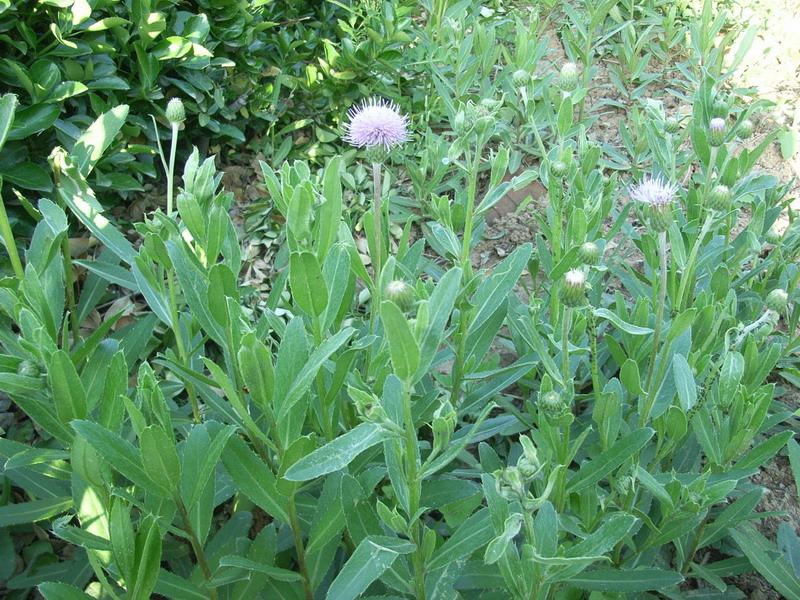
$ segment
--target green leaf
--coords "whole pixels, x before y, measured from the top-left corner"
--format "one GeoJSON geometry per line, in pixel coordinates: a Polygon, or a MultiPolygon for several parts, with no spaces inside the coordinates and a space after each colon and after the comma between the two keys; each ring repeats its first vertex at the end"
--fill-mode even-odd
{"type": "Polygon", "coordinates": [[[681,407],[684,411],[688,411],[696,405],[697,397],[697,389],[690,365],[684,356],[676,353],[673,357],[673,374],[681,407]]]}
{"type": "Polygon", "coordinates": [[[730,532],[731,536],[759,573],[780,593],[788,600],[800,600],[800,580],[794,572],[790,563],[784,557],[772,558],[768,552],[773,549],[772,544],[750,524],[745,524],[730,532]]]}
{"type": "Polygon", "coordinates": [[[688,329],[692,325],[697,311],[695,308],[690,308],[685,311],[675,318],[670,327],[667,336],[667,341],[673,341],[688,329]]]}
{"type": "Polygon", "coordinates": [[[75,163],[82,175],[87,176],[113,140],[119,132],[127,117],[129,110],[128,105],[118,105],[95,120],[76,142],[71,153],[75,163]]]}
{"type": "Polygon", "coordinates": [[[13,184],[24,189],[39,191],[50,191],[53,186],[49,173],[39,165],[28,161],[14,164],[7,168],[0,170],[0,175],[13,184]]]}
{"type": "Polygon", "coordinates": [[[63,350],[59,350],[52,355],[48,371],[48,375],[53,395],[56,414],[65,426],[75,419],[85,419],[87,412],[87,404],[85,391],[77,372],[68,354],[63,350]]]}
{"type": "Polygon", "coordinates": [[[607,309],[601,308],[594,311],[597,317],[605,318],[621,330],[632,335],[645,335],[653,333],[654,329],[636,326],[623,320],[618,315],[607,309]]]}
{"type": "Polygon", "coordinates": [[[391,566],[400,554],[408,554],[416,548],[411,542],[384,536],[370,536],[363,539],[352,555],[331,584],[326,597],[329,600],[353,600],[360,595],[391,566]]]}
{"type": "Polygon", "coordinates": [[[245,569],[250,571],[254,571],[266,574],[272,579],[289,582],[300,581],[302,578],[300,574],[296,572],[272,566],[264,565],[240,556],[232,555],[219,559],[219,567],[232,567],[245,569]]]}
{"type": "Polygon", "coordinates": [[[571,98],[568,96],[564,96],[558,110],[557,122],[558,132],[561,137],[564,137],[569,131],[573,122],[573,107],[571,98]]]}
{"type": "Polygon", "coordinates": [[[418,368],[420,359],[420,349],[409,325],[408,321],[398,306],[393,301],[385,300],[381,304],[381,317],[383,321],[388,341],[391,360],[396,374],[402,380],[408,382],[418,368]]]}
{"type": "Polygon", "coordinates": [[[444,566],[452,562],[468,557],[487,544],[496,536],[488,508],[483,508],[468,518],[455,532],[435,553],[426,566],[430,571],[444,566]]]}
{"type": "Polygon", "coordinates": [[[160,495],[164,494],[166,490],[152,481],[143,468],[138,453],[132,444],[115,433],[95,423],[88,421],[77,420],[72,422],[73,428],[116,470],[136,485],[160,495]]]}
{"type": "Polygon", "coordinates": [[[733,465],[732,469],[745,471],[757,469],[764,464],[779,452],[787,442],[794,435],[792,431],[785,431],[768,437],[765,440],[754,447],[737,462],[733,465]]]}
{"type": "Polygon", "coordinates": [[[284,478],[291,481],[306,481],[343,468],[365,450],[391,437],[380,425],[372,423],[361,423],[361,424],[294,463],[285,473],[284,478]]]}
{"type": "Polygon", "coordinates": [[[15,110],[18,103],[17,96],[14,94],[6,93],[0,99],[0,150],[4,146],[6,139],[13,124],[15,114],[15,110]]]}
{"type": "Polygon", "coordinates": [[[241,347],[238,353],[238,360],[243,381],[248,388],[251,397],[256,404],[263,410],[270,406],[274,390],[274,372],[272,355],[266,345],[256,338],[255,334],[249,334],[243,338],[241,347]]]}
{"type": "Polygon", "coordinates": [[[147,473],[154,482],[166,489],[171,490],[175,489],[180,480],[180,467],[174,441],[163,428],[157,425],[151,425],[142,431],[140,437],[140,445],[142,462],[147,473]]]}
{"type": "Polygon", "coordinates": [[[315,255],[306,251],[292,253],[290,260],[290,271],[289,280],[294,300],[303,311],[310,316],[317,317],[323,313],[328,303],[328,289],[319,264],[315,255]]]}
{"type": "Polygon", "coordinates": [[[247,445],[239,436],[231,436],[222,455],[222,461],[229,474],[240,491],[263,510],[277,519],[286,523],[290,520],[285,508],[285,499],[277,492],[275,476],[269,468],[247,445]]]}
{"type": "Polygon", "coordinates": [[[50,518],[71,508],[73,502],[71,497],[56,497],[54,498],[47,498],[14,504],[9,504],[4,506],[0,506],[0,527],[4,527],[34,522],[50,518]]]}
{"type": "Polygon", "coordinates": [[[39,584],[38,589],[42,596],[47,600],[94,600],[93,597],[88,595],[78,588],[65,583],[49,582],[39,584]]]}
{"type": "Polygon", "coordinates": [[[598,482],[620,466],[642,448],[643,448],[653,435],[654,430],[650,428],[642,428],[631,433],[595,458],[582,465],[579,471],[570,478],[567,488],[568,493],[575,492],[598,482]]]}
{"type": "Polygon", "coordinates": [[[136,538],[133,582],[129,590],[130,600],[149,600],[158,579],[162,552],[162,534],[155,518],[147,516],[140,526],[140,530],[136,538]]]}
{"type": "Polygon", "coordinates": [[[565,583],[583,590],[605,592],[643,592],[653,590],[660,590],[681,583],[684,579],[680,573],[653,568],[633,570],[599,569],[585,572],[568,579],[565,583]]]}

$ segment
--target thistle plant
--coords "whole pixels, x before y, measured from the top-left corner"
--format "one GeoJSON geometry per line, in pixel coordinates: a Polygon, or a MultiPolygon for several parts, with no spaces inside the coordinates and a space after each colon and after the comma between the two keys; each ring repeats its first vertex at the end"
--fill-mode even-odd
{"type": "MultiPolygon", "coordinates": [[[[343,140],[358,148],[367,148],[367,160],[371,163],[373,174],[373,246],[372,254],[374,274],[376,285],[380,277],[384,245],[383,241],[384,219],[384,210],[381,204],[382,183],[381,178],[381,169],[391,149],[408,140],[409,136],[408,128],[409,122],[408,117],[400,114],[397,104],[381,99],[373,98],[363,102],[349,111],[350,121],[344,125],[345,133],[343,140]]],[[[388,217],[385,225],[388,231],[388,217]]]]}
{"type": "Polygon", "coordinates": [[[661,177],[645,176],[641,182],[631,188],[630,193],[632,199],[644,205],[647,212],[648,226],[658,237],[658,253],[660,260],[658,296],[654,301],[656,308],[655,331],[653,337],[651,354],[646,386],[647,396],[643,409],[640,414],[640,424],[644,425],[649,418],[657,389],[656,360],[658,356],[661,331],[663,323],[667,292],[668,270],[668,261],[667,230],[673,222],[673,207],[679,188],[676,184],[667,182],[661,177]]]}

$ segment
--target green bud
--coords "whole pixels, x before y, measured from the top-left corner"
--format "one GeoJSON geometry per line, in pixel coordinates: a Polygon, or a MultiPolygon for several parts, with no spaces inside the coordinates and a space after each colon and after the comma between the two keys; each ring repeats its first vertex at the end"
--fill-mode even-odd
{"type": "Polygon", "coordinates": [[[771,227],[766,234],[766,239],[767,243],[774,245],[779,244],[782,238],[782,234],[774,227],[771,227]]]}
{"type": "Polygon", "coordinates": [[[527,71],[523,69],[519,69],[513,73],[512,78],[513,84],[517,87],[525,87],[530,81],[530,75],[527,71]]]}
{"type": "Polygon", "coordinates": [[[574,91],[578,86],[580,73],[578,67],[575,63],[569,62],[563,65],[559,74],[558,84],[561,89],[565,91],[574,91]]]}
{"type": "Polygon", "coordinates": [[[666,119],[665,124],[665,131],[670,134],[674,134],[678,132],[680,128],[680,125],[678,119],[672,116],[671,116],[666,119]]]}
{"type": "Polygon", "coordinates": [[[655,232],[659,233],[667,230],[673,224],[673,218],[672,207],[669,203],[649,206],[649,227],[655,232]]]}
{"type": "Polygon", "coordinates": [[[562,283],[560,298],[563,303],[569,307],[577,307],[585,303],[586,283],[586,276],[581,270],[573,269],[567,272],[562,283]]]}
{"type": "Polygon", "coordinates": [[[185,119],[185,109],[182,100],[176,97],[171,99],[168,103],[166,110],[166,118],[173,125],[182,123],[185,119]]]}
{"type": "Polygon", "coordinates": [[[365,157],[369,163],[384,163],[390,154],[383,144],[376,144],[378,145],[368,146],[365,150],[365,157]]]}
{"type": "Polygon", "coordinates": [[[479,118],[478,119],[475,125],[475,129],[479,134],[483,134],[489,132],[493,127],[495,123],[495,117],[487,115],[479,118]]]}
{"type": "Polygon", "coordinates": [[[788,302],[788,293],[784,290],[779,288],[771,291],[767,296],[765,302],[767,307],[771,310],[780,313],[786,309],[788,302]]]}
{"type": "Polygon", "coordinates": [[[738,137],[741,139],[747,139],[752,136],[754,129],[754,125],[752,121],[748,119],[744,119],[739,125],[736,132],[738,137]]]}
{"type": "Polygon", "coordinates": [[[523,453],[518,460],[517,466],[522,477],[529,482],[537,478],[541,469],[542,465],[537,452],[530,438],[523,435],[519,440],[523,447],[523,453]]]}
{"type": "Polygon", "coordinates": [[[17,367],[17,375],[35,378],[40,376],[42,370],[40,364],[34,361],[28,360],[22,360],[17,367]]]}
{"type": "Polygon", "coordinates": [[[395,280],[386,285],[385,292],[385,297],[393,302],[400,308],[402,312],[408,312],[413,307],[414,301],[414,289],[407,282],[400,280],[395,280]]]}
{"type": "Polygon", "coordinates": [[[459,110],[456,115],[453,122],[453,130],[455,134],[460,136],[466,134],[469,130],[469,126],[467,122],[466,114],[464,110],[459,110]]]}
{"type": "Polygon", "coordinates": [[[560,179],[567,175],[568,171],[568,165],[563,161],[559,160],[550,164],[550,171],[553,176],[560,179]]]}
{"type": "Polygon", "coordinates": [[[596,265],[599,261],[601,254],[599,247],[594,242],[586,242],[580,246],[578,253],[579,260],[582,264],[589,265],[596,265]]]}
{"type": "Polygon", "coordinates": [[[718,95],[713,104],[711,109],[711,113],[712,117],[719,118],[727,118],[730,108],[730,103],[728,98],[724,95],[718,95]]]}
{"type": "Polygon", "coordinates": [[[560,394],[555,391],[550,391],[540,396],[539,401],[539,405],[543,414],[549,419],[558,419],[566,413],[568,409],[560,394]]]}
{"type": "Polygon", "coordinates": [[[707,200],[707,207],[716,211],[726,211],[730,209],[732,196],[731,191],[727,186],[720,184],[713,187],[709,193],[707,200]]]}
{"type": "Polygon", "coordinates": [[[710,120],[708,131],[708,143],[713,147],[721,146],[724,142],[726,130],[726,123],[724,119],[719,117],[716,117],[710,120]]]}

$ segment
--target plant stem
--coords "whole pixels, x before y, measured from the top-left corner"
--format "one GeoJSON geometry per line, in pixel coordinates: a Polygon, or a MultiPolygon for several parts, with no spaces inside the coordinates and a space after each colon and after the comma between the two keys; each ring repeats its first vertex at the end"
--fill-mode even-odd
{"type": "Polygon", "coordinates": [[[657,304],[657,311],[653,341],[646,390],[647,388],[647,396],[645,400],[645,407],[640,415],[639,426],[644,426],[649,418],[652,409],[655,402],[655,391],[651,387],[655,370],[655,364],[657,359],[665,305],[666,301],[667,283],[667,267],[668,253],[666,237],[666,230],[658,233],[658,244],[660,259],[660,289],[657,304]]]}
{"type": "Polygon", "coordinates": [[[306,557],[302,537],[302,530],[298,519],[294,494],[288,497],[288,509],[290,520],[290,525],[294,542],[299,567],[302,578],[306,600],[314,600],[314,594],[306,561],[306,557]]]}
{"type": "Polygon", "coordinates": [[[420,506],[421,490],[421,484],[419,473],[417,450],[417,432],[413,420],[409,384],[406,380],[404,384],[404,397],[403,402],[405,438],[406,468],[407,482],[409,490],[409,536],[416,546],[412,555],[413,575],[413,585],[417,600],[425,600],[425,578],[423,548],[421,546],[422,538],[417,514],[420,506]]]}
{"type": "MultiPolygon", "coordinates": [[[[79,329],[80,323],[78,322],[74,287],[75,283],[68,235],[65,235],[61,245],[64,264],[64,275],[66,295],[68,309],[71,316],[71,321],[73,332],[73,344],[79,343],[79,329]]],[[[60,189],[61,185],[61,175],[60,162],[52,161],[51,165],[53,169],[54,181],[56,188],[56,195],[60,208],[66,212],[66,206],[61,197],[60,189]]],[[[16,254],[16,246],[14,245],[8,248],[10,257],[12,253],[11,247],[16,254]]],[[[3,209],[4,217],[6,211],[3,209]]]]}
{"type": "Polygon", "coordinates": [[[216,588],[207,585],[212,581],[212,573],[203,550],[203,546],[198,537],[191,524],[190,517],[181,497],[177,493],[173,495],[184,526],[183,528],[188,537],[194,553],[200,566],[204,576],[209,594],[211,600],[215,600],[218,598],[216,588]]]}
{"type": "Polygon", "coordinates": [[[10,223],[7,214],[4,201],[0,200],[0,234],[6,247],[15,275],[21,282],[24,277],[24,270],[18,252],[10,223]]]}
{"type": "Polygon", "coordinates": [[[374,249],[375,255],[372,260],[374,273],[375,287],[378,288],[381,273],[382,259],[382,220],[383,222],[381,207],[381,162],[372,162],[373,180],[373,191],[374,195],[373,206],[374,249]]]}
{"type": "Polygon", "coordinates": [[[179,124],[177,123],[172,123],[171,126],[172,135],[168,170],[167,171],[167,215],[171,215],[173,210],[174,178],[174,171],[177,147],[179,124]]]}
{"type": "Polygon", "coordinates": [[[470,166],[468,194],[465,216],[464,232],[462,243],[462,255],[461,260],[465,275],[468,280],[472,276],[472,271],[470,257],[469,257],[473,227],[473,219],[475,199],[476,199],[478,174],[482,144],[479,139],[475,149],[475,153],[470,166]]]}
{"type": "Polygon", "coordinates": [[[694,288],[694,268],[699,250],[703,240],[710,229],[715,216],[713,211],[709,211],[693,246],[687,261],[677,297],[675,310],[680,311],[689,306],[688,299],[686,305],[683,298],[691,281],[692,287],[687,290],[691,293],[694,288]]]}
{"type": "Polygon", "coordinates": [[[571,322],[572,308],[564,305],[564,309],[562,321],[562,369],[563,383],[565,388],[567,387],[567,383],[570,379],[569,346],[569,337],[571,322]]]}

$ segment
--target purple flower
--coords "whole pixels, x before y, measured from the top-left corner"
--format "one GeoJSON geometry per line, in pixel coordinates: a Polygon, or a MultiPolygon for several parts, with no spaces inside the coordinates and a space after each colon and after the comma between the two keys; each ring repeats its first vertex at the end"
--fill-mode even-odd
{"type": "Polygon", "coordinates": [[[654,207],[664,207],[672,203],[680,188],[675,183],[667,182],[660,176],[654,178],[646,174],[642,181],[630,188],[630,195],[632,199],[654,207]]]}
{"type": "Polygon", "coordinates": [[[363,147],[384,146],[386,150],[409,139],[408,126],[408,117],[399,113],[399,108],[396,104],[377,98],[363,101],[359,106],[351,108],[349,112],[350,122],[344,125],[345,133],[342,139],[356,147],[363,147]]]}
{"type": "Polygon", "coordinates": [[[725,130],[726,123],[724,119],[717,117],[712,118],[709,124],[709,128],[713,131],[717,132],[721,132],[725,130]]]}

